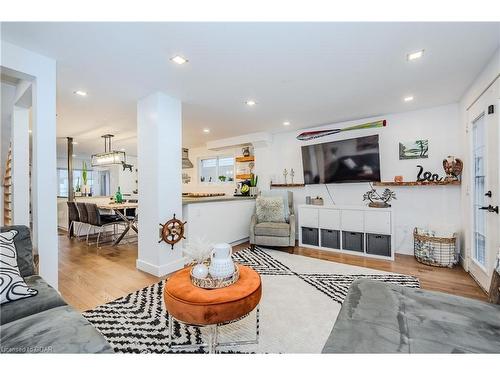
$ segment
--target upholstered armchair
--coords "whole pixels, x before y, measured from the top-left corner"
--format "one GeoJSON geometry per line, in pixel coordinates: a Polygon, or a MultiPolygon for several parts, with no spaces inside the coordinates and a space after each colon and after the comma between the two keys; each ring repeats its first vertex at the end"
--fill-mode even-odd
{"type": "Polygon", "coordinates": [[[287,222],[258,222],[256,213],[252,215],[250,227],[250,243],[252,250],[257,245],[275,247],[287,247],[289,252],[293,252],[295,244],[296,219],[295,216],[293,202],[293,193],[289,191],[287,192],[288,200],[289,216],[287,222]]]}

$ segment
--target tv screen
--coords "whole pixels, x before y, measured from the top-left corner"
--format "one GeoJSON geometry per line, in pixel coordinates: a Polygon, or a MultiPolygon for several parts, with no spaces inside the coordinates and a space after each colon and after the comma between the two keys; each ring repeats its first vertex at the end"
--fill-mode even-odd
{"type": "Polygon", "coordinates": [[[302,154],[304,177],[305,184],[340,183],[355,182],[359,182],[380,181],[380,163],[378,135],[370,136],[312,145],[302,146],[302,154]]]}

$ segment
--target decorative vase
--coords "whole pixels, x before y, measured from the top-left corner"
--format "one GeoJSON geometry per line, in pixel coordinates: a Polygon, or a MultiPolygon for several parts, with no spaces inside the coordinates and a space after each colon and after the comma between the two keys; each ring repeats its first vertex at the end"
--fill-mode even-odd
{"type": "Polygon", "coordinates": [[[223,243],[215,245],[211,255],[211,261],[210,265],[209,270],[210,275],[214,278],[223,278],[231,276],[234,272],[235,268],[233,261],[231,257],[232,249],[230,245],[226,243],[223,243]]]}
{"type": "Polygon", "coordinates": [[[244,147],[243,149],[242,147],[242,152],[244,157],[249,157],[250,155],[250,151],[249,147],[244,147]]]}
{"type": "Polygon", "coordinates": [[[202,279],[207,277],[209,272],[207,265],[206,265],[203,263],[199,263],[193,267],[193,271],[192,274],[197,278],[202,279]]]}
{"type": "Polygon", "coordinates": [[[249,195],[253,197],[253,196],[257,196],[258,194],[258,188],[256,187],[250,187],[249,195]]]}

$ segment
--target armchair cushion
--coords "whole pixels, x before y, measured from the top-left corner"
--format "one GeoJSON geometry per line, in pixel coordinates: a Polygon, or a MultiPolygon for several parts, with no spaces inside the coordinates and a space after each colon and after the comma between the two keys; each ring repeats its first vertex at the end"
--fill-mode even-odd
{"type": "Polygon", "coordinates": [[[282,197],[267,197],[259,196],[256,200],[256,211],[257,219],[258,223],[265,222],[278,222],[285,223],[285,215],[284,202],[282,197]]]}
{"type": "Polygon", "coordinates": [[[255,235],[260,236],[286,237],[290,236],[290,224],[286,223],[268,222],[262,222],[264,223],[259,223],[255,225],[255,235]]]}
{"type": "MultiPolygon", "coordinates": [[[[285,221],[289,223],[289,217],[292,212],[293,214],[293,211],[291,212],[289,197],[289,192],[287,191],[283,191],[279,190],[277,191],[270,191],[262,192],[262,196],[265,197],[282,197],[284,205],[284,211],[285,221]]],[[[293,203],[292,205],[292,211],[293,209],[293,203]]]]}

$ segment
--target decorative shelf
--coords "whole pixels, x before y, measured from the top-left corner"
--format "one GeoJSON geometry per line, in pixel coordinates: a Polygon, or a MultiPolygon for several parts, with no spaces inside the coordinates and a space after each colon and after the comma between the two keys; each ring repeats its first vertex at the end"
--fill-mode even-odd
{"type": "Polygon", "coordinates": [[[270,188],[294,188],[303,187],[306,185],[302,183],[288,184],[275,184],[271,183],[270,186],[270,188]]]}
{"type": "Polygon", "coordinates": [[[421,181],[423,182],[417,181],[412,181],[410,182],[374,182],[373,185],[376,186],[432,186],[453,185],[461,185],[461,181],[421,181]]]}
{"type": "Polygon", "coordinates": [[[252,178],[252,174],[237,174],[236,176],[236,180],[237,179],[245,180],[250,179],[252,178]]]}
{"type": "Polygon", "coordinates": [[[250,156],[243,156],[237,157],[235,158],[236,162],[241,162],[239,163],[247,162],[251,162],[255,161],[255,157],[252,155],[250,156]]]}

